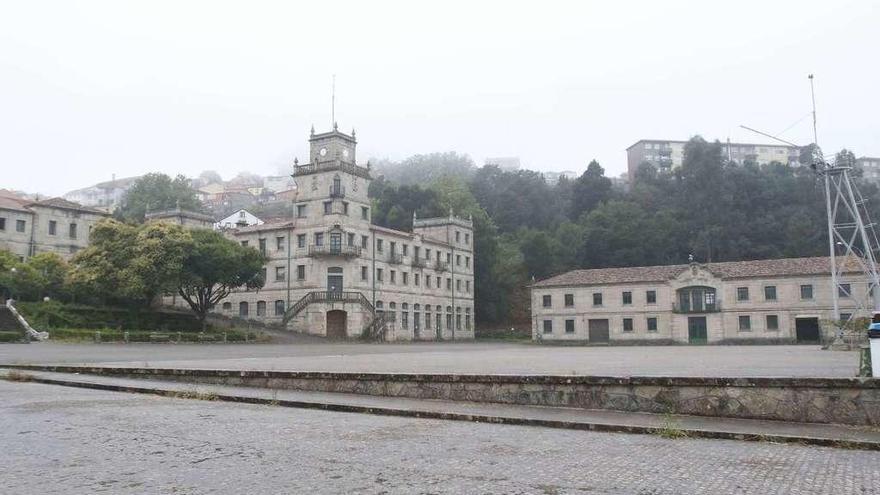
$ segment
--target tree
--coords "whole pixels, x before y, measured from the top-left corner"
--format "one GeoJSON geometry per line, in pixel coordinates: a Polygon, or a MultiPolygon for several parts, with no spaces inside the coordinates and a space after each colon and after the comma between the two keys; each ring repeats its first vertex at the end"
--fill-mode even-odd
{"type": "Polygon", "coordinates": [[[443,176],[453,176],[466,181],[474,172],[476,168],[470,157],[454,152],[447,152],[443,153],[433,153],[412,156],[400,162],[394,162],[387,160],[379,160],[374,163],[378,175],[384,175],[388,180],[404,185],[412,185],[429,183],[443,176]]]}
{"type": "Polygon", "coordinates": [[[612,190],[612,181],[604,175],[604,170],[598,162],[594,160],[588,164],[587,170],[574,182],[572,193],[571,208],[569,216],[572,220],[576,220],[586,212],[589,212],[596,208],[599,204],[610,199],[612,190]]]}
{"type": "Polygon", "coordinates": [[[177,207],[187,210],[200,212],[204,210],[196,195],[195,190],[191,188],[186,177],[179,175],[172,179],[167,175],[160,173],[149,173],[135,181],[122,200],[122,205],[115,214],[118,219],[130,222],[142,223],[147,212],[172,209],[177,207]]]}
{"type": "Polygon", "coordinates": [[[203,186],[204,185],[215,183],[222,183],[223,181],[221,175],[217,172],[213,170],[205,170],[198,176],[203,186]]]}
{"type": "Polygon", "coordinates": [[[191,234],[192,238],[192,245],[182,262],[183,268],[177,281],[177,292],[187,303],[205,328],[207,314],[217,303],[228,296],[235,288],[242,287],[254,289],[263,287],[262,267],[265,261],[264,257],[255,248],[243,246],[224,237],[219,232],[208,230],[193,230],[191,234]]]}
{"type": "Polygon", "coordinates": [[[27,260],[27,265],[33,268],[37,279],[37,285],[38,293],[36,298],[41,299],[44,297],[49,297],[53,299],[66,299],[69,295],[69,291],[67,285],[67,278],[70,272],[70,268],[68,264],[62,257],[55,253],[49,252],[36,254],[27,260]]]}

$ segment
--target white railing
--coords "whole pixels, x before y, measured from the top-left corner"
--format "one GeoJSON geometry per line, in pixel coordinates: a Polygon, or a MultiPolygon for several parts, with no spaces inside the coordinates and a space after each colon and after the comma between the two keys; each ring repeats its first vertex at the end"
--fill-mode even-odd
{"type": "Polygon", "coordinates": [[[13,304],[14,301],[11,299],[6,300],[6,306],[16,318],[20,324],[26,331],[29,337],[32,339],[41,341],[49,339],[49,333],[44,331],[40,332],[32,328],[29,324],[20,314],[16,309],[13,304]]]}

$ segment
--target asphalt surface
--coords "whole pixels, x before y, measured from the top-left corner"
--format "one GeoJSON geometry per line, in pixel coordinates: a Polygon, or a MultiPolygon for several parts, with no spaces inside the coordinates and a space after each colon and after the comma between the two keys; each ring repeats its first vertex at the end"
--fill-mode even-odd
{"type": "Polygon", "coordinates": [[[569,431],[544,428],[402,418],[179,399],[74,389],[29,383],[0,382],[0,492],[9,494],[162,493],[237,493],[502,494],[636,494],[640,495],[693,494],[880,494],[880,452],[723,440],[665,439],[658,436],[569,431]]]}
{"type": "Polygon", "coordinates": [[[629,376],[707,376],[850,377],[857,375],[858,353],[849,351],[825,351],[816,346],[713,346],[555,347],[513,343],[426,343],[404,344],[318,343],[278,344],[61,344],[48,342],[28,344],[0,344],[0,364],[103,364],[157,367],[316,371],[396,372],[518,374],[563,374],[629,376]]]}

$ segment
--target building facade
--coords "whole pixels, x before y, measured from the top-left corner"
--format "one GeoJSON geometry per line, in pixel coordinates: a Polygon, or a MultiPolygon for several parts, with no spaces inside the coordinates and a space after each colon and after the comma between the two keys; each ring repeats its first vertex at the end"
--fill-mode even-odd
{"type": "Polygon", "coordinates": [[[239,227],[245,227],[255,225],[261,225],[266,222],[244,209],[240,209],[214,223],[214,229],[217,230],[234,228],[239,227]]]}
{"type": "Polygon", "coordinates": [[[66,259],[71,258],[74,254],[88,245],[90,232],[94,224],[108,216],[105,212],[60,198],[36,201],[29,201],[2,195],[0,199],[0,249],[9,251],[24,260],[38,253],[53,252],[66,259]]]}
{"type": "Polygon", "coordinates": [[[864,307],[871,307],[864,277],[855,272],[844,278],[839,301],[840,315],[834,315],[831,287],[830,257],[804,258],[664,266],[575,270],[537,282],[531,286],[532,334],[535,341],[577,341],[595,343],[622,341],[656,343],[787,342],[818,342],[830,338],[827,321],[850,318],[859,306],[855,298],[865,301],[864,307]]]}
{"type": "MultiPolygon", "coordinates": [[[[634,178],[639,166],[643,163],[651,163],[659,170],[668,172],[681,166],[684,158],[684,148],[688,141],[662,140],[640,140],[627,148],[627,171],[631,182],[634,178]]],[[[741,164],[747,161],[753,161],[759,164],[766,164],[776,161],[784,164],[799,165],[799,149],[793,146],[761,144],[735,143],[720,143],[723,155],[736,163],[741,164]]]]}
{"type": "Polygon", "coordinates": [[[876,182],[880,182],[880,157],[867,157],[863,156],[856,160],[856,167],[860,169],[863,173],[862,177],[866,180],[876,182]]]}
{"type": "Polygon", "coordinates": [[[293,173],[298,193],[292,207],[294,219],[227,230],[225,234],[243,245],[259,249],[268,260],[264,268],[265,286],[259,290],[238,290],[213,308],[216,313],[284,325],[290,330],[336,338],[354,338],[366,333],[381,333],[388,340],[456,340],[473,338],[474,249],[472,220],[453,216],[424,219],[415,218],[412,233],[372,225],[372,207],[367,191],[372,180],[370,168],[356,164],[356,136],[344,134],[335,127],[331,132],[310,135],[310,157],[307,163],[295,163],[293,173]]]}
{"type": "Polygon", "coordinates": [[[62,197],[66,200],[77,203],[83,206],[97,208],[108,212],[112,212],[121,205],[122,200],[127,192],[131,187],[140,177],[129,177],[131,178],[115,179],[109,181],[96,184],[92,186],[68,192],[62,197]]]}

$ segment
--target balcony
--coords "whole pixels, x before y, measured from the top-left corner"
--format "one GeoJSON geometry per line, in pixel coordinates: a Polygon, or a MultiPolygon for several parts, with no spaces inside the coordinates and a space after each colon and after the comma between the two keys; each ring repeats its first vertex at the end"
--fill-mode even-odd
{"type": "Polygon", "coordinates": [[[680,314],[692,314],[715,313],[721,311],[720,304],[717,302],[713,304],[697,305],[699,306],[682,305],[678,303],[673,304],[673,313],[680,314]]]}
{"type": "Polygon", "coordinates": [[[417,258],[413,258],[411,261],[411,266],[414,268],[426,268],[427,266],[427,261],[424,259],[417,258]]]}
{"type": "Polygon", "coordinates": [[[439,272],[443,272],[448,270],[448,263],[443,261],[436,261],[434,265],[434,269],[439,272]]]}
{"type": "Polygon", "coordinates": [[[331,185],[329,188],[329,198],[345,198],[345,187],[341,185],[331,185]]]}
{"type": "Polygon", "coordinates": [[[387,258],[387,262],[391,264],[402,264],[403,260],[403,255],[399,253],[390,253],[387,258]]]}
{"type": "Polygon", "coordinates": [[[361,246],[342,246],[320,245],[310,245],[308,255],[311,257],[331,257],[335,256],[348,257],[359,257],[361,254],[361,246]]]}

